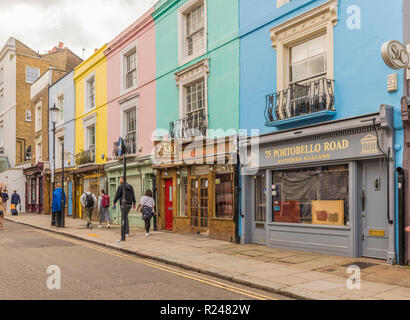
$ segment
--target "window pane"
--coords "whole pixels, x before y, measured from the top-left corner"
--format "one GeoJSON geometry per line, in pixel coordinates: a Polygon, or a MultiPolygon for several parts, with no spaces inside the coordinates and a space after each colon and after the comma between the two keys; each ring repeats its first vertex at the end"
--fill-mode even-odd
{"type": "Polygon", "coordinates": [[[308,48],[307,43],[304,43],[302,44],[291,48],[291,63],[295,63],[306,59],[308,58],[308,48]]]}
{"type": "Polygon", "coordinates": [[[264,175],[259,175],[256,177],[255,184],[255,216],[254,218],[255,222],[265,222],[266,220],[266,179],[264,175]]]}
{"type": "Polygon", "coordinates": [[[273,221],[277,222],[334,225],[348,225],[349,219],[349,199],[348,195],[349,177],[349,172],[348,165],[342,165],[340,166],[329,166],[283,171],[273,173],[273,179],[272,190],[276,191],[276,195],[272,199],[273,221]]]}
{"type": "Polygon", "coordinates": [[[307,78],[308,74],[308,66],[307,62],[300,62],[302,63],[295,64],[291,66],[291,81],[294,82],[299,81],[303,79],[307,78]]]}
{"type": "Polygon", "coordinates": [[[234,206],[233,199],[234,201],[233,194],[233,183],[231,174],[216,174],[215,186],[216,206],[216,217],[221,218],[233,218],[233,204],[234,206]]]}
{"type": "Polygon", "coordinates": [[[321,36],[321,37],[316,38],[308,42],[308,56],[311,57],[325,52],[326,51],[325,46],[325,36],[321,36]]]}
{"type": "Polygon", "coordinates": [[[309,59],[309,76],[313,76],[318,74],[323,73],[326,71],[325,59],[325,55],[323,55],[311,59],[310,61],[309,59]]]}

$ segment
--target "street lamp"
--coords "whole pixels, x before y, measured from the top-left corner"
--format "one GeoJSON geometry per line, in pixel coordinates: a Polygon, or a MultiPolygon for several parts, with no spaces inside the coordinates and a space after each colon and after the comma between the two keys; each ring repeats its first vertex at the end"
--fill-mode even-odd
{"type": "MultiPolygon", "coordinates": [[[[53,126],[52,132],[53,130],[53,177],[52,186],[53,192],[54,194],[55,188],[55,134],[56,126],[58,115],[59,110],[54,103],[53,107],[49,109],[51,121],[51,122],[53,126]]],[[[51,225],[54,226],[56,225],[55,215],[56,214],[52,212],[52,218],[51,225]]]]}

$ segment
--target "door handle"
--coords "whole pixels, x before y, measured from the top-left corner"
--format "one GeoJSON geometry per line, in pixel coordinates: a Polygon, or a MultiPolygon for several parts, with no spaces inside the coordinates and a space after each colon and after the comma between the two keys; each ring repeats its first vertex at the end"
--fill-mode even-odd
{"type": "Polygon", "coordinates": [[[366,191],[362,190],[361,200],[362,202],[362,211],[365,211],[365,192],[366,191]]]}

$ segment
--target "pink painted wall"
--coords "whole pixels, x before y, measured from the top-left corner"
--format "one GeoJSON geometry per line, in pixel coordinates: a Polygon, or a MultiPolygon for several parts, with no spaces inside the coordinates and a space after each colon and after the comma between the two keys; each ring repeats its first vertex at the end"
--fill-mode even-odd
{"type": "Polygon", "coordinates": [[[152,16],[153,8],[151,9],[109,43],[105,53],[107,57],[108,87],[108,109],[107,113],[108,121],[107,127],[108,147],[108,154],[112,153],[113,149],[113,142],[117,141],[121,134],[120,130],[121,126],[121,109],[119,101],[127,97],[139,93],[137,113],[137,144],[142,146],[142,151],[138,153],[138,156],[150,155],[154,146],[151,137],[156,125],[156,88],[155,83],[156,63],[156,49],[155,26],[152,16]],[[121,96],[121,51],[137,40],[138,85],[136,89],[121,96]]]}

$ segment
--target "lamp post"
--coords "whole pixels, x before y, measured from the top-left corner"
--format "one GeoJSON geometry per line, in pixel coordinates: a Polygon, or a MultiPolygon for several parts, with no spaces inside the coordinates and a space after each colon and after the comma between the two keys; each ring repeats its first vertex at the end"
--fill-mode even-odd
{"type": "MultiPolygon", "coordinates": [[[[55,187],[55,134],[57,119],[59,110],[54,103],[53,107],[49,109],[51,121],[51,122],[53,126],[52,132],[53,130],[53,176],[52,187],[53,193],[54,195],[55,187]]],[[[54,226],[56,225],[56,220],[55,213],[52,212],[52,220],[51,225],[54,226]]]]}

